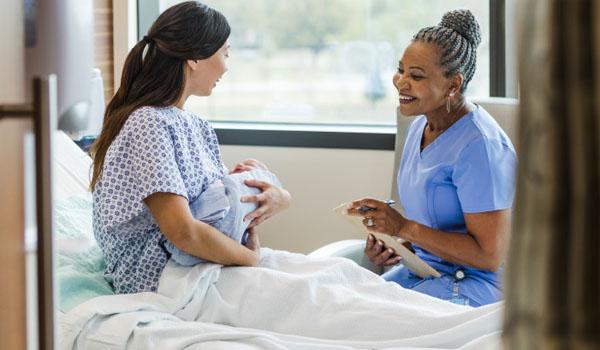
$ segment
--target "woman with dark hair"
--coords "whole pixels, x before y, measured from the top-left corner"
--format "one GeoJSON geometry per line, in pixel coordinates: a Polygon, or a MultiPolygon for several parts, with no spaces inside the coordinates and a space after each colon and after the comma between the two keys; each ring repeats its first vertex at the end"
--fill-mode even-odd
{"type": "MultiPolygon", "coordinates": [[[[393,82],[399,93],[400,111],[405,116],[417,116],[408,131],[397,180],[400,200],[405,212],[405,217],[383,202],[372,199],[356,200],[348,206],[349,214],[363,217],[363,223],[371,231],[389,234],[411,242],[416,254],[441,273],[442,277],[422,279],[401,266],[390,269],[383,277],[404,287],[456,303],[477,306],[501,300],[502,266],[509,236],[516,167],[516,153],[510,140],[496,122],[483,108],[468,101],[463,95],[474,74],[476,63],[476,50],[481,40],[479,25],[469,10],[458,10],[446,13],[438,26],[424,28],[417,33],[403,55],[393,82]],[[363,211],[357,209],[366,206],[373,210],[363,211]]],[[[377,265],[394,265],[401,261],[395,252],[369,235],[364,253],[377,265]]]]}
{"type": "MultiPolygon", "coordinates": [[[[125,62],[120,87],[107,107],[102,132],[92,148],[94,162],[91,186],[94,199],[94,234],[103,252],[107,265],[105,275],[117,293],[131,293],[156,290],[160,276],[171,255],[165,246],[170,244],[183,252],[205,260],[226,265],[256,265],[259,260],[259,240],[252,228],[289,206],[290,194],[280,187],[259,180],[246,180],[246,184],[261,190],[261,194],[242,197],[242,201],[256,203],[260,206],[245,217],[250,222],[248,235],[243,245],[228,237],[210,225],[193,217],[190,206],[212,184],[223,179],[227,172],[222,162],[218,142],[214,131],[206,121],[182,108],[190,95],[208,96],[227,69],[229,25],[222,14],[196,1],[187,1],[169,8],[158,17],[145,37],[133,47],[125,62]]],[[[237,165],[235,171],[250,169],[267,169],[263,164],[255,160],[247,160],[237,165]]]]}

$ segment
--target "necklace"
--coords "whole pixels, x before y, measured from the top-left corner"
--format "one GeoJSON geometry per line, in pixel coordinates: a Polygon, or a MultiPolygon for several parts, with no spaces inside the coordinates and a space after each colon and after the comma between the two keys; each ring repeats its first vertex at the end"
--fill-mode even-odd
{"type": "Polygon", "coordinates": [[[454,122],[450,124],[444,128],[438,131],[432,131],[430,127],[430,124],[427,122],[423,131],[423,135],[422,135],[420,148],[422,152],[428,145],[432,143],[451,126],[455,123],[454,122]],[[428,131],[429,135],[426,135],[428,131]]]}
{"type": "Polygon", "coordinates": [[[452,123],[444,128],[440,129],[437,131],[432,130],[430,124],[428,123],[426,123],[426,127],[430,133],[437,133],[438,135],[441,134],[449,128],[453,123],[452,123]]]}

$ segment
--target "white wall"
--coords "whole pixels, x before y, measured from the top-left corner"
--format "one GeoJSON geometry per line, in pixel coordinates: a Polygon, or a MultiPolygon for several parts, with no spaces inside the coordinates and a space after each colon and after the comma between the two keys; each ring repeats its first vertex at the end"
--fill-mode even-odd
{"type": "Polygon", "coordinates": [[[0,22],[3,24],[0,33],[0,104],[15,104],[25,102],[25,88],[24,83],[25,79],[24,60],[24,39],[23,16],[23,1],[19,0],[2,0],[0,3],[0,22]]]}
{"type": "Polygon", "coordinates": [[[366,196],[384,199],[389,197],[392,183],[394,156],[393,151],[349,150],[335,149],[289,148],[242,146],[222,146],[223,160],[230,169],[236,162],[248,158],[255,158],[265,162],[273,172],[277,174],[284,186],[292,195],[293,201],[290,209],[261,226],[259,231],[262,245],[277,249],[306,253],[334,241],[351,238],[362,238],[348,233],[349,225],[333,214],[332,208],[343,202],[366,196]]]}

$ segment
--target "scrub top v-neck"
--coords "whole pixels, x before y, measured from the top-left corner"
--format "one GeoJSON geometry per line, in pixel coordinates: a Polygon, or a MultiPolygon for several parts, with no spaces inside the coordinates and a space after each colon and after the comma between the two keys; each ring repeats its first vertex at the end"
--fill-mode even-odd
{"type": "MultiPolygon", "coordinates": [[[[397,179],[400,200],[407,218],[429,227],[447,232],[467,234],[464,213],[479,213],[511,208],[514,194],[517,159],[515,150],[509,138],[490,115],[480,105],[475,110],[463,116],[441,134],[431,143],[421,150],[423,132],[427,122],[424,116],[419,117],[411,124],[407,136],[397,179]]],[[[499,288],[502,270],[493,272],[457,265],[436,256],[414,244],[417,255],[441,272],[452,275],[458,270],[464,271],[467,276],[478,278],[499,288]]]]}

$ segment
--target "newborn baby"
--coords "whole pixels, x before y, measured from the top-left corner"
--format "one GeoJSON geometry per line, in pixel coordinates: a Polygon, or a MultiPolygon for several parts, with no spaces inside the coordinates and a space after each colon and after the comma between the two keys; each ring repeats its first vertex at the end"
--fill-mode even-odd
{"type": "MultiPolygon", "coordinates": [[[[245,244],[245,233],[250,221],[244,223],[244,217],[257,208],[257,203],[253,202],[243,203],[239,201],[242,196],[260,194],[260,189],[245,185],[244,181],[249,179],[260,180],[281,187],[280,183],[276,176],[267,170],[254,168],[254,169],[227,175],[220,181],[216,181],[212,184],[193,201],[189,205],[194,218],[208,224],[241,244],[245,244]]],[[[173,245],[170,241],[166,240],[165,245],[166,250],[171,254],[171,259],[183,266],[192,266],[206,261],[182,251],[173,245]]]]}

